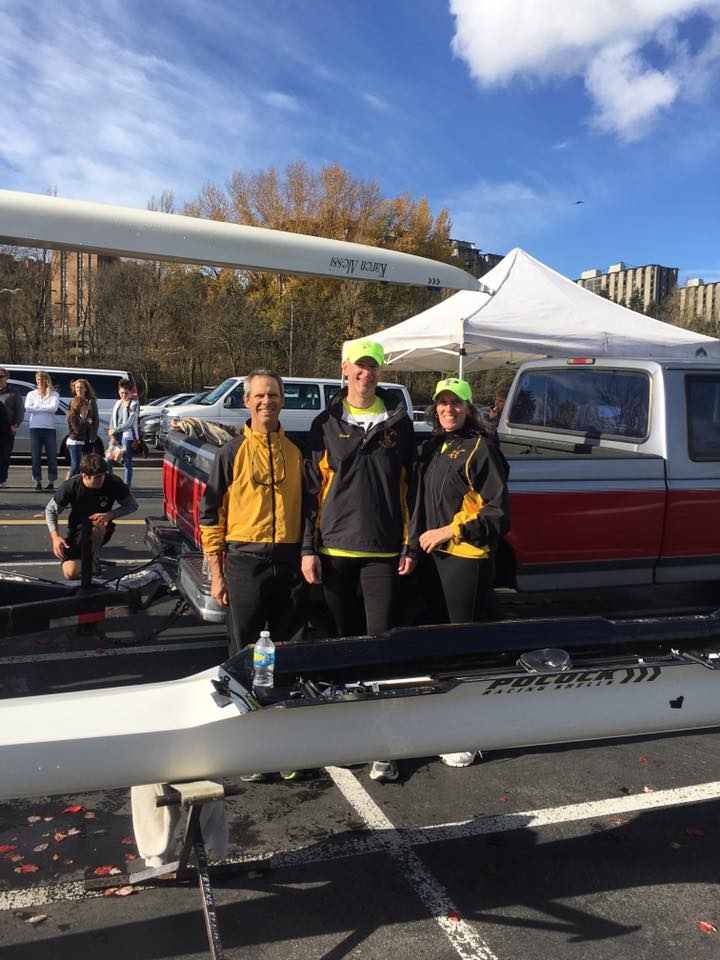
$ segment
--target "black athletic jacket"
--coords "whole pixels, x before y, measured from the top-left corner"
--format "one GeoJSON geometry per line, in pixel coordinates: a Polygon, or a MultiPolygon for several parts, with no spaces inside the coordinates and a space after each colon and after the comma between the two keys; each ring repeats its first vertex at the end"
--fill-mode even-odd
{"type": "Polygon", "coordinates": [[[485,558],[493,551],[499,539],[509,528],[509,500],[507,488],[508,466],[494,439],[471,427],[452,432],[435,434],[422,445],[421,460],[423,517],[422,530],[452,525],[454,537],[441,550],[457,556],[472,558],[485,558]]]}
{"type": "Polygon", "coordinates": [[[310,431],[305,469],[305,527],[302,555],[316,554],[322,547],[373,554],[415,555],[418,549],[417,452],[413,425],[402,401],[380,387],[376,392],[385,404],[388,418],[367,430],[343,420],[343,400],[348,394],[344,387],[333,399],[328,409],[316,417],[310,431]]]}

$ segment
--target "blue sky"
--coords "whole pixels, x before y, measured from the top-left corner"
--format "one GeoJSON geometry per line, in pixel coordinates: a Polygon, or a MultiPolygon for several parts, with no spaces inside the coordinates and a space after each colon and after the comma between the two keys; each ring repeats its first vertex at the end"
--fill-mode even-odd
{"type": "Polygon", "coordinates": [[[434,211],[446,205],[454,222],[454,235],[501,254],[517,244],[572,278],[588,267],[655,262],[680,267],[680,276],[720,280],[720,0],[364,0],[213,0],[209,2],[102,0],[61,5],[47,0],[2,0],[0,16],[0,187],[41,193],[55,187],[60,196],[144,207],[150,197],[171,189],[178,205],[195,197],[205,182],[223,183],[236,168],[249,172],[302,159],[314,168],[335,160],[359,177],[376,179],[387,196],[406,191],[427,196],[434,211]]]}

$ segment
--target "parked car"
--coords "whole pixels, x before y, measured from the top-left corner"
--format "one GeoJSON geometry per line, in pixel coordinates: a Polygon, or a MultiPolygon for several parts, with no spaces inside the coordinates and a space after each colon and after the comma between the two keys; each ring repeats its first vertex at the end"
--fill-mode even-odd
{"type": "Polygon", "coordinates": [[[164,406],[168,401],[172,395],[164,395],[162,396],[151,400],[140,406],[140,416],[142,416],[156,412],[155,408],[164,406]]]}
{"type": "MultiPolygon", "coordinates": [[[[65,441],[67,437],[68,429],[66,417],[69,405],[66,401],[61,399],[55,418],[55,425],[58,455],[61,462],[69,462],[65,441]]],[[[27,413],[15,435],[13,455],[24,455],[29,456],[31,452],[30,440],[29,417],[27,413]]],[[[9,384],[15,387],[23,397],[23,403],[28,392],[35,389],[35,384],[10,378],[9,384]]],[[[100,413],[100,420],[98,436],[105,445],[108,439],[109,415],[100,413]]]]}
{"type": "Polygon", "coordinates": [[[140,416],[140,431],[142,437],[148,445],[159,449],[163,446],[158,439],[158,432],[164,410],[171,404],[179,404],[200,402],[210,391],[205,389],[198,394],[186,392],[168,396],[157,401],[152,401],[153,406],[145,404],[145,408],[141,407],[140,416]]]}
{"type": "Polygon", "coordinates": [[[127,379],[131,382],[133,397],[137,396],[133,373],[126,369],[111,369],[47,366],[42,364],[19,364],[9,363],[2,365],[10,378],[16,377],[19,382],[28,382],[34,384],[34,376],[38,368],[48,372],[53,382],[53,387],[58,393],[61,399],[68,404],[72,400],[71,382],[79,378],[87,379],[95,392],[100,415],[106,415],[109,420],[112,409],[118,398],[118,383],[121,378],[127,379]]]}

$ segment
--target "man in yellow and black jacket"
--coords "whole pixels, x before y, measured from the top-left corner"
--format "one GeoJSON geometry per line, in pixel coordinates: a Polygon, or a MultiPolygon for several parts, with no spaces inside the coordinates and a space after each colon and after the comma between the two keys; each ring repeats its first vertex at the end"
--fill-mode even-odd
{"type": "Polygon", "coordinates": [[[224,445],[213,463],[201,507],[199,520],[204,551],[210,565],[212,597],[220,603],[228,605],[228,631],[231,656],[248,644],[255,642],[267,622],[274,642],[290,640],[303,634],[305,618],[304,600],[306,588],[300,569],[303,459],[299,448],[286,437],[278,419],[285,398],[281,377],[271,371],[256,370],[246,378],[244,401],[250,412],[243,434],[224,445]]]}
{"type": "Polygon", "coordinates": [[[305,465],[306,498],[302,569],[309,583],[321,583],[337,636],[383,632],[390,628],[394,589],[398,575],[406,575],[414,568],[418,545],[416,498],[416,445],[413,426],[404,404],[391,393],[376,386],[384,356],[382,346],[369,340],[351,343],[342,366],[348,385],[335,396],[328,409],[316,418],[311,428],[305,465]],[[363,597],[364,619],[357,604],[358,585],[363,597]]]}

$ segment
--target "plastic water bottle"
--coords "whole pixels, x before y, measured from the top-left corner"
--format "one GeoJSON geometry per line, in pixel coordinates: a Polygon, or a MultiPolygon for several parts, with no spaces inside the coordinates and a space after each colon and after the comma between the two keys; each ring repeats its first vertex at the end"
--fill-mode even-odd
{"type": "Polygon", "coordinates": [[[253,659],[253,687],[266,690],[273,687],[274,683],[275,651],[275,645],[271,639],[269,631],[264,630],[260,632],[259,638],[255,645],[253,659]]]}

